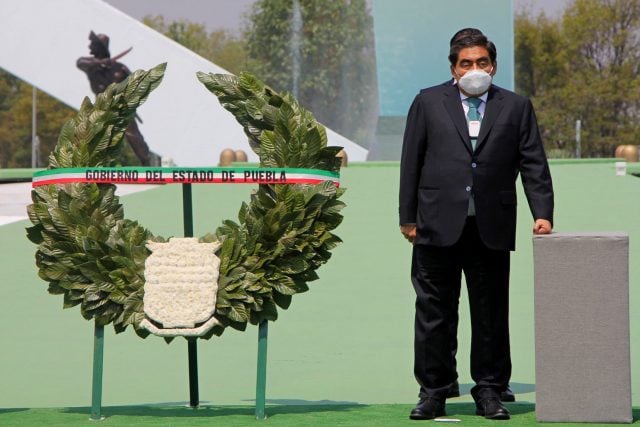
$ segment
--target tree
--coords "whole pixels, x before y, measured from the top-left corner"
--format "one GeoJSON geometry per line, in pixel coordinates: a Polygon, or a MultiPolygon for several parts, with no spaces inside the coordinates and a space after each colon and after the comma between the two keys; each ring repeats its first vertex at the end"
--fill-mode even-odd
{"type": "Polygon", "coordinates": [[[585,137],[592,152],[601,155],[612,155],[617,144],[638,144],[640,110],[640,3],[636,0],[576,0],[573,6],[564,14],[563,25],[565,34],[568,39],[574,41],[569,47],[569,57],[575,59],[572,65],[574,90],[567,94],[585,125],[585,137]]]}
{"type": "Polygon", "coordinates": [[[550,156],[557,157],[565,157],[574,152],[575,126],[575,117],[567,113],[571,111],[571,106],[567,102],[565,94],[567,82],[571,80],[571,69],[567,54],[567,42],[563,34],[560,22],[548,19],[543,13],[534,19],[526,13],[515,16],[515,58],[516,92],[531,98],[536,108],[542,133],[550,156]]]}
{"type": "Polygon", "coordinates": [[[243,39],[225,30],[219,30],[208,32],[203,25],[185,20],[166,22],[162,15],[144,17],[143,22],[148,26],[221,67],[234,74],[246,69],[247,58],[245,44],[243,39]]]}
{"type": "Polygon", "coordinates": [[[21,89],[19,80],[8,73],[0,70],[0,168],[6,168],[13,165],[13,155],[19,145],[19,141],[22,137],[15,134],[14,117],[12,110],[16,100],[19,96],[21,89]]]}
{"type": "Polygon", "coordinates": [[[258,0],[251,11],[246,36],[250,70],[276,90],[292,92],[304,106],[312,111],[319,121],[349,138],[366,145],[373,135],[378,112],[377,107],[376,71],[373,38],[373,22],[366,0],[299,0],[299,18],[294,12],[294,0],[258,0]]]}
{"type": "MultiPolygon", "coordinates": [[[[0,167],[4,168],[31,167],[32,113],[32,87],[6,72],[0,70],[0,167]]],[[[36,97],[37,101],[37,132],[40,142],[40,154],[38,160],[39,165],[46,164],[46,159],[56,145],[59,132],[63,124],[75,114],[74,110],[43,92],[37,91],[36,97]]]]}
{"type": "Polygon", "coordinates": [[[530,97],[562,86],[568,77],[568,70],[566,52],[566,42],[563,36],[559,22],[548,19],[543,13],[533,20],[526,12],[515,16],[515,56],[516,90],[523,95],[530,97]]]}
{"type": "Polygon", "coordinates": [[[582,121],[582,153],[587,156],[612,156],[616,146],[622,144],[638,144],[640,132],[640,4],[637,0],[575,0],[568,8],[561,19],[551,20],[542,15],[535,18],[526,13],[518,15],[515,22],[516,53],[516,91],[531,98],[538,112],[547,150],[552,154],[573,152],[576,120],[582,121]]]}

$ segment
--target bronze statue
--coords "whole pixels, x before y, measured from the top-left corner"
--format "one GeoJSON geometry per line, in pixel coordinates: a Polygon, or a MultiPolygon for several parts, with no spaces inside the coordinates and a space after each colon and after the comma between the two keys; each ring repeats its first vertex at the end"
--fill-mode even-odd
{"type": "MultiPolygon", "coordinates": [[[[109,37],[104,34],[95,34],[92,30],[89,35],[90,44],[89,46],[90,52],[93,56],[82,57],[77,60],[77,67],[87,74],[92,91],[96,95],[103,92],[111,83],[122,81],[131,74],[129,69],[123,64],[116,61],[131,51],[132,47],[112,58],[109,49],[109,37]]],[[[126,138],[140,162],[144,167],[150,165],[150,155],[149,148],[136,123],[136,119],[140,120],[137,115],[129,124],[125,132],[126,138]]]]}

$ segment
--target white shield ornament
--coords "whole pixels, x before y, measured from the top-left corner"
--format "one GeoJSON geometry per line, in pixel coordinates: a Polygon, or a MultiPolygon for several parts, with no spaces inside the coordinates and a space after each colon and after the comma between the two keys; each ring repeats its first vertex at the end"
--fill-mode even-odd
{"type": "Polygon", "coordinates": [[[221,243],[199,243],[197,238],[171,238],[168,243],[147,242],[146,247],[152,252],[145,262],[144,308],[145,318],[140,325],[155,335],[164,336],[202,336],[214,326],[219,323],[214,316],[218,282],[220,260],[215,254],[221,243]]]}

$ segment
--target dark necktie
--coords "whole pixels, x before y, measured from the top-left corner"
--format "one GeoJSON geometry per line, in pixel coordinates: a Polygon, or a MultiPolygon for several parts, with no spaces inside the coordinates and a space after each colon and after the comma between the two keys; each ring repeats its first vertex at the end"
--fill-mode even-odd
{"type": "MultiPolygon", "coordinates": [[[[482,101],[480,98],[470,97],[466,99],[469,108],[467,114],[467,119],[470,123],[470,121],[481,121],[481,117],[478,109],[482,101]]],[[[477,142],[477,137],[472,137],[471,142],[473,150],[475,150],[477,142]]]]}
{"type": "MultiPolygon", "coordinates": [[[[478,108],[482,100],[478,98],[471,97],[466,99],[469,108],[467,114],[467,118],[468,122],[475,121],[481,122],[481,117],[479,113],[478,108]]],[[[469,216],[475,216],[475,205],[474,200],[472,195],[469,200],[468,213],[469,216]]],[[[475,150],[477,143],[477,137],[470,137],[472,148],[475,152],[475,150]]]]}

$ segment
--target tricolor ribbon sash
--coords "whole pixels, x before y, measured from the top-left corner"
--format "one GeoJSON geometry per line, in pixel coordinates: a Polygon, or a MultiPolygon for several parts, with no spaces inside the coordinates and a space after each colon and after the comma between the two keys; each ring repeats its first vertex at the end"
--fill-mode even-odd
{"type": "Polygon", "coordinates": [[[292,168],[171,168],[149,167],[131,167],[109,168],[98,167],[94,168],[62,168],[45,170],[34,173],[31,187],[52,184],[79,183],[149,184],[194,183],[253,184],[317,184],[327,181],[332,181],[339,187],[339,174],[324,170],[292,168]]]}

